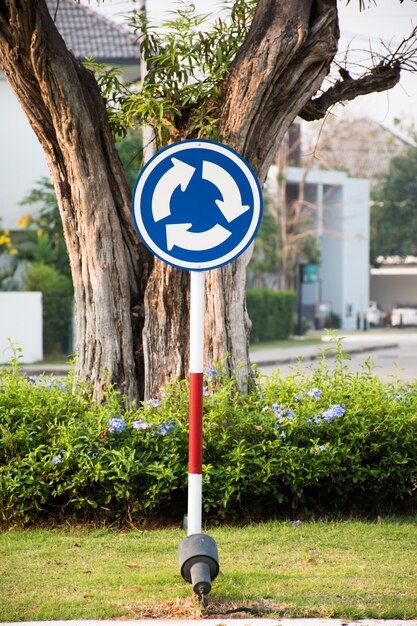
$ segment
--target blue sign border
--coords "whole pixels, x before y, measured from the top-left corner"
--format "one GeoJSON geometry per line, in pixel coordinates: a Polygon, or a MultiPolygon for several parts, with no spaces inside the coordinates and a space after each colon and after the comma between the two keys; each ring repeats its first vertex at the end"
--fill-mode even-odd
{"type": "Polygon", "coordinates": [[[136,181],[132,196],[132,212],[135,226],[143,242],[153,254],[163,261],[175,267],[186,270],[203,271],[220,267],[232,261],[242,254],[252,242],[261,223],[263,202],[260,184],[252,168],[243,157],[230,147],[220,143],[208,140],[189,139],[172,144],[158,151],[148,162],[141,171],[136,181]],[[208,261],[186,261],[175,256],[160,248],[149,233],[143,221],[140,207],[142,194],[149,177],[157,166],[163,161],[172,157],[181,157],[181,152],[194,148],[205,149],[219,153],[232,161],[241,171],[245,177],[251,189],[253,200],[252,216],[249,228],[240,241],[234,248],[222,256],[208,261]]]}

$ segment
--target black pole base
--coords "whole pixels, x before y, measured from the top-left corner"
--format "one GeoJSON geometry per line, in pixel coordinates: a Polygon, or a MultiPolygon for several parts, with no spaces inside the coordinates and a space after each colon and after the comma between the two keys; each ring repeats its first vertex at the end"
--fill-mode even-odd
{"type": "Polygon", "coordinates": [[[199,597],[204,596],[210,593],[212,587],[211,583],[215,579],[219,572],[218,552],[216,543],[210,536],[200,533],[187,536],[180,544],[178,550],[178,554],[182,577],[193,585],[193,590],[199,597]]]}

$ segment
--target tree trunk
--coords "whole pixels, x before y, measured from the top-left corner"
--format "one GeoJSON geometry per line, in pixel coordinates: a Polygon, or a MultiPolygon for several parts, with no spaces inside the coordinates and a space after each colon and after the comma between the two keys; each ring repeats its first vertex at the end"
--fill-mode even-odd
{"type": "Polygon", "coordinates": [[[93,77],[70,54],[54,25],[43,0],[34,3],[30,0],[6,0],[0,7],[0,64],[45,151],[58,200],[73,277],[77,331],[77,350],[76,373],[79,378],[94,382],[95,399],[101,400],[109,384],[114,383],[132,400],[142,396],[144,384],[143,349],[141,332],[144,321],[143,296],[152,261],[149,253],[139,244],[130,215],[130,194],[109,127],[105,106],[93,77]]]}
{"type": "Polygon", "coordinates": [[[174,378],[185,378],[188,372],[189,352],[189,287],[190,283],[189,272],[177,269],[161,261],[156,259],[146,292],[145,307],[144,347],[146,380],[145,389],[145,397],[149,398],[163,388],[165,384],[174,378]]]}
{"type": "Polygon", "coordinates": [[[235,377],[239,388],[245,390],[251,377],[249,354],[249,335],[251,324],[247,311],[245,291],[246,287],[246,268],[252,253],[252,245],[243,254],[234,261],[223,267],[208,273],[206,295],[205,342],[206,346],[206,364],[210,365],[220,360],[235,377]]]}

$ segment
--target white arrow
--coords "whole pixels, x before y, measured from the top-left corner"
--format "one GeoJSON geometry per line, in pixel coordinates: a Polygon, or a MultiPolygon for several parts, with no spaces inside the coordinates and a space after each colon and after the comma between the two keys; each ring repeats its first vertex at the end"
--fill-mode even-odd
{"type": "Polygon", "coordinates": [[[192,251],[201,251],[213,248],[223,243],[232,233],[219,224],[217,224],[210,229],[202,232],[191,232],[188,230],[192,227],[192,223],[180,223],[178,224],[166,224],[167,248],[169,251],[175,246],[192,251]]]}
{"type": "Polygon", "coordinates": [[[152,198],[152,212],[155,222],[159,221],[167,217],[171,214],[170,207],[170,202],[172,195],[176,188],[180,185],[182,191],[185,191],[195,171],[195,168],[175,158],[170,158],[173,166],[163,174],[155,187],[152,198]]]}
{"type": "Polygon", "coordinates": [[[202,178],[214,184],[219,189],[223,196],[223,200],[216,200],[216,204],[221,211],[228,222],[232,221],[250,209],[250,205],[243,205],[239,188],[235,180],[226,170],[214,163],[209,161],[203,161],[203,165],[202,178]]]}

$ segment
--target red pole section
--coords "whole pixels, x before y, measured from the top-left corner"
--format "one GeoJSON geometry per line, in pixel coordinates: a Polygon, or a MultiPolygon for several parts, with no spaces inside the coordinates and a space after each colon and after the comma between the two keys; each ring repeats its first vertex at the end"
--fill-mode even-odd
{"type": "Polygon", "coordinates": [[[204,296],[205,272],[191,271],[190,276],[190,369],[189,378],[190,384],[189,407],[189,456],[188,479],[188,535],[201,533],[202,519],[202,426],[203,400],[203,363],[204,341],[204,296]]]}
{"type": "Polygon", "coordinates": [[[203,373],[194,373],[190,372],[190,390],[189,425],[189,474],[202,474],[202,425],[203,403],[203,373]]]}

